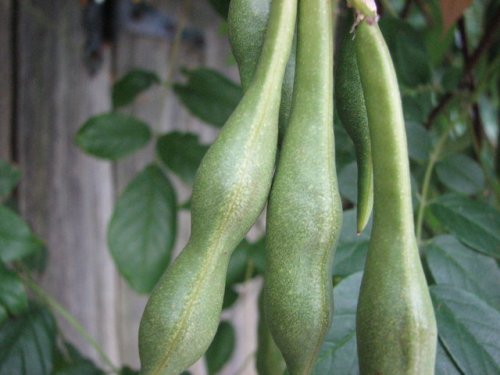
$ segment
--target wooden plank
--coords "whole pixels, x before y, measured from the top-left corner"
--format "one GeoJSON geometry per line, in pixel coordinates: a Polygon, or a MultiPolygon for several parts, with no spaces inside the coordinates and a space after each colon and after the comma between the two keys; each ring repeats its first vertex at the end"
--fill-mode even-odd
{"type": "Polygon", "coordinates": [[[0,158],[6,160],[11,160],[11,147],[10,143],[11,139],[12,99],[12,65],[14,56],[11,47],[12,10],[11,0],[0,0],[0,89],[0,158]]]}
{"type": "MultiPolygon", "coordinates": [[[[105,227],[111,211],[113,191],[110,164],[84,155],[73,143],[74,136],[80,125],[92,115],[109,109],[110,56],[106,53],[104,66],[97,76],[90,77],[82,64],[82,49],[81,10],[77,1],[55,0],[51,1],[31,0],[19,2],[19,21],[18,34],[19,64],[17,112],[18,124],[17,134],[20,165],[24,175],[20,188],[20,206],[22,213],[47,244],[49,260],[46,271],[41,279],[44,287],[83,324],[90,334],[97,340],[112,359],[118,360],[117,332],[115,323],[116,274],[105,245],[105,227]]],[[[79,346],[85,354],[95,359],[97,355],[66,322],[59,319],[65,337],[79,346]]]]}

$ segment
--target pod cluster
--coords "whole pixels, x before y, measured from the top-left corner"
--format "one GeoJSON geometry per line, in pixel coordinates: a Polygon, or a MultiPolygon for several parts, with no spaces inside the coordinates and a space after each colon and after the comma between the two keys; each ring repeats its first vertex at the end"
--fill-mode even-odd
{"type": "Polygon", "coordinates": [[[292,46],[297,8],[297,0],[274,0],[271,6],[266,32],[257,68],[243,97],[201,162],[193,185],[191,235],[186,247],[164,273],[150,296],[141,320],[139,332],[139,351],[141,362],[141,375],[177,375],[201,357],[209,346],[217,330],[221,312],[228,264],[231,254],[257,219],[265,206],[271,185],[277,149],[279,111],[282,82],[292,46]]]}
{"type": "Polygon", "coordinates": [[[358,167],[358,232],[365,228],[373,208],[374,221],[359,299],[357,318],[357,341],[361,374],[433,375],[436,347],[436,324],[414,234],[407,146],[398,85],[389,52],[375,19],[357,15],[355,31],[351,32],[352,23],[344,19],[335,27],[337,1],[331,0],[231,0],[228,19],[231,47],[239,67],[244,96],[202,161],[193,186],[191,237],[183,251],[158,282],[146,306],[140,326],[139,347],[143,375],[177,375],[203,355],[215,335],[220,318],[228,263],[233,252],[268,203],[266,230],[266,264],[263,290],[259,302],[260,315],[257,366],[259,374],[281,375],[285,368],[290,375],[312,374],[321,347],[331,324],[333,311],[332,263],[342,223],[342,206],[337,181],[333,126],[334,100],[341,121],[355,144],[358,167]],[[334,70],[334,39],[339,42],[336,49],[334,70]]]}

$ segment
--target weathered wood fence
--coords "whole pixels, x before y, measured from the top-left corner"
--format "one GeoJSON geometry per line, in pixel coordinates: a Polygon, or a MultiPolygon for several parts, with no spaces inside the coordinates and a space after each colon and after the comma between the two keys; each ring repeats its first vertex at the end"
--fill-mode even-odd
{"type": "MultiPolygon", "coordinates": [[[[17,194],[20,212],[47,245],[49,257],[47,268],[41,279],[44,288],[79,320],[115,363],[138,367],[137,334],[139,321],[146,299],[133,293],[119,276],[107,250],[106,241],[106,227],[117,195],[136,172],[152,159],[152,149],[146,150],[117,163],[99,161],[83,154],[73,143],[75,133],[82,123],[91,116],[110,109],[110,88],[114,80],[132,68],[141,67],[153,70],[165,78],[168,71],[172,40],[156,39],[121,33],[115,43],[104,48],[102,66],[95,75],[90,75],[83,64],[83,50],[84,36],[81,19],[81,2],[74,0],[0,0],[0,157],[17,164],[24,175],[17,194]]],[[[200,47],[181,45],[178,65],[192,67],[203,65],[215,68],[237,79],[236,68],[226,66],[229,50],[226,38],[220,33],[220,19],[204,0],[193,0],[189,6],[186,24],[199,28],[206,42],[200,47]]],[[[179,104],[174,95],[165,96],[158,87],[143,95],[130,112],[145,120],[157,130],[179,129],[198,132],[204,142],[214,140],[215,131],[193,119],[179,104]]],[[[238,326],[237,349],[223,374],[255,374],[252,361],[248,361],[255,349],[255,301],[258,282],[242,289],[238,305],[226,314],[238,326]]],[[[97,360],[97,355],[81,337],[64,321],[59,319],[64,335],[87,355],[97,360]]],[[[149,3],[175,17],[182,11],[182,0],[156,1],[149,3]]],[[[181,212],[177,251],[186,243],[189,230],[189,215],[181,212]]],[[[190,191],[177,180],[176,185],[181,190],[180,199],[188,198],[190,191]]],[[[204,374],[203,365],[197,364],[194,374],[204,374]]]]}

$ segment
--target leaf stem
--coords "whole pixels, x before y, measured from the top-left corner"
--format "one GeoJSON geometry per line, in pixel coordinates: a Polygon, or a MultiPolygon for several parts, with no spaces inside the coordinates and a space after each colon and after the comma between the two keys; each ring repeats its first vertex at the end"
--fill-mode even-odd
{"type": "Polygon", "coordinates": [[[34,281],[29,274],[19,273],[25,284],[28,288],[36,294],[38,298],[46,303],[51,310],[59,315],[70,324],[93,349],[97,352],[104,363],[109,366],[113,373],[119,373],[119,369],[114,364],[97,342],[77,320],[73,315],[69,312],[34,281]]]}
{"type": "Polygon", "coordinates": [[[445,143],[448,137],[449,132],[452,127],[448,127],[445,131],[440,137],[436,146],[430,155],[428,164],[426,169],[422,186],[422,190],[420,196],[420,203],[417,218],[416,232],[417,242],[420,245],[422,241],[423,217],[424,218],[425,209],[427,205],[428,195],[431,177],[435,165],[438,161],[445,143]]]}
{"type": "MultiPolygon", "coordinates": [[[[189,9],[191,5],[191,0],[184,1],[181,9],[179,18],[177,26],[169,53],[168,62],[168,66],[164,83],[165,90],[163,94],[162,101],[164,103],[166,103],[174,83],[174,76],[177,66],[178,61],[178,57],[182,39],[182,34],[187,20],[188,14],[189,9]]],[[[168,108],[165,104],[163,108],[168,108]]]]}

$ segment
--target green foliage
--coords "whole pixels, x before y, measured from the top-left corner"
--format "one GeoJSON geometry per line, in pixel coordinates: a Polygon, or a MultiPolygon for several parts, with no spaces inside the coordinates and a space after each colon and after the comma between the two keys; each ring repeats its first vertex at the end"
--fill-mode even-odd
{"type": "Polygon", "coordinates": [[[500,285],[500,271],[494,259],[475,252],[465,246],[454,237],[449,235],[436,236],[427,247],[425,252],[427,262],[433,278],[437,284],[450,285],[475,294],[491,304],[494,307],[500,311],[500,289],[491,286],[500,285]]]}
{"type": "Polygon", "coordinates": [[[224,19],[227,18],[228,11],[229,7],[229,4],[230,0],[208,0],[209,2],[213,7],[224,19]]]}
{"type": "Polygon", "coordinates": [[[358,373],[357,353],[355,324],[356,318],[357,299],[352,296],[358,296],[361,282],[362,273],[358,272],[349,276],[334,288],[334,293],[335,309],[332,324],[321,349],[317,363],[313,373],[315,375],[332,374],[336,373],[349,375],[358,373]]]}
{"type": "Polygon", "coordinates": [[[358,170],[357,164],[354,160],[341,169],[338,177],[339,179],[339,186],[342,197],[348,200],[354,204],[357,204],[358,200],[358,196],[357,192],[358,188],[357,184],[358,178],[357,180],[358,170]]]}
{"type": "Polygon", "coordinates": [[[0,205],[0,260],[4,262],[9,262],[20,259],[40,251],[43,246],[42,242],[34,235],[26,223],[13,211],[5,207],[0,205]]]}
{"type": "Polygon", "coordinates": [[[257,275],[262,274],[264,270],[265,246],[265,239],[263,238],[258,241],[253,243],[248,242],[246,239],[242,240],[231,256],[228,268],[226,279],[227,285],[231,285],[244,282],[257,275]]]}
{"type": "Polygon", "coordinates": [[[12,319],[5,323],[0,327],[0,341],[2,350],[0,352],[0,374],[22,374],[29,375],[33,374],[48,375],[52,373],[55,348],[55,334],[56,332],[54,319],[46,309],[38,306],[33,306],[27,313],[20,317],[12,319]]]}
{"type": "Polygon", "coordinates": [[[452,286],[438,285],[431,287],[431,294],[433,298],[438,326],[440,339],[462,372],[466,374],[490,374],[497,373],[500,368],[500,349],[497,344],[500,336],[500,312],[489,305],[473,294],[452,286]]]}
{"type": "Polygon", "coordinates": [[[431,72],[429,60],[425,46],[420,33],[409,23],[396,18],[386,17],[381,20],[380,26],[387,44],[390,50],[398,78],[402,86],[412,87],[429,83],[431,76],[431,72]]]}
{"type": "MultiPolygon", "coordinates": [[[[139,373],[139,371],[131,369],[127,365],[120,370],[119,375],[138,375],[139,373]]],[[[190,375],[189,372],[184,372],[180,375],[190,375]]]]}
{"type": "Polygon", "coordinates": [[[21,176],[21,172],[16,168],[12,166],[4,160],[0,159],[0,201],[4,200],[10,195],[12,191],[17,185],[19,181],[21,176]]]}
{"type": "Polygon", "coordinates": [[[432,147],[432,142],[431,137],[429,133],[423,126],[419,124],[414,122],[408,121],[406,124],[406,129],[408,145],[408,150],[410,159],[414,161],[419,163],[423,163],[428,160],[432,147]]]}
{"type": "Polygon", "coordinates": [[[57,349],[55,357],[53,375],[105,375],[105,372],[97,367],[94,363],[81,355],[74,346],[64,341],[57,349]]]}
{"type": "Polygon", "coordinates": [[[430,207],[432,212],[436,217],[449,231],[455,235],[468,246],[474,249],[496,258],[500,258],[500,217],[500,212],[486,203],[469,199],[461,195],[454,195],[450,194],[439,197],[430,207]]]}
{"type": "Polygon", "coordinates": [[[89,154],[99,158],[115,160],[132,153],[147,144],[151,137],[151,133],[147,124],[133,117],[119,113],[112,112],[96,116],[89,119],[79,130],[75,139],[76,144],[83,150],[89,154]]]}
{"type": "Polygon", "coordinates": [[[441,341],[438,341],[437,352],[436,365],[435,370],[437,375],[463,375],[457,368],[453,361],[447,353],[441,341]]]}
{"type": "Polygon", "coordinates": [[[206,359],[209,375],[214,375],[221,369],[231,356],[235,343],[235,333],[234,329],[230,323],[223,320],[219,325],[215,336],[211,344],[206,353],[206,359]]]}
{"type": "Polygon", "coordinates": [[[29,305],[24,287],[21,281],[15,272],[9,270],[0,262],[0,327],[9,315],[17,315],[25,311],[29,305]]]}
{"type": "Polygon", "coordinates": [[[170,259],[170,254],[175,242],[177,220],[176,215],[177,209],[175,192],[167,177],[157,165],[149,165],[131,181],[117,202],[108,229],[108,243],[111,253],[120,272],[125,278],[133,289],[140,293],[146,293],[150,292],[167,266],[170,259]]]}
{"type": "Polygon", "coordinates": [[[160,137],[157,142],[157,152],[162,162],[174,173],[186,183],[192,185],[196,172],[200,163],[208,148],[208,146],[200,144],[197,135],[190,133],[171,132],[160,137]]]}
{"type": "Polygon", "coordinates": [[[448,188],[458,193],[466,194],[470,195],[480,193],[485,188],[485,179],[484,174],[480,166],[468,156],[461,154],[455,154],[457,155],[452,155],[440,161],[436,166],[437,175],[440,181],[448,188]]]}
{"type": "Polygon", "coordinates": [[[129,72],[114,84],[112,90],[112,101],[114,109],[131,104],[139,94],[150,88],[152,86],[161,82],[159,77],[153,72],[140,69],[137,69],[129,72]]]}
{"type": "Polygon", "coordinates": [[[336,278],[343,278],[355,273],[363,270],[367,253],[369,236],[371,232],[371,223],[368,224],[364,231],[360,234],[356,234],[356,215],[355,210],[350,210],[344,211],[343,220],[343,224],[341,234],[337,248],[333,266],[333,276],[336,278]]]}
{"type": "Polygon", "coordinates": [[[203,68],[194,70],[185,70],[184,73],[188,79],[187,84],[175,84],[173,88],[176,95],[187,109],[195,116],[209,124],[218,127],[223,126],[239,102],[242,96],[242,88],[224,76],[213,70],[203,68]]]}

